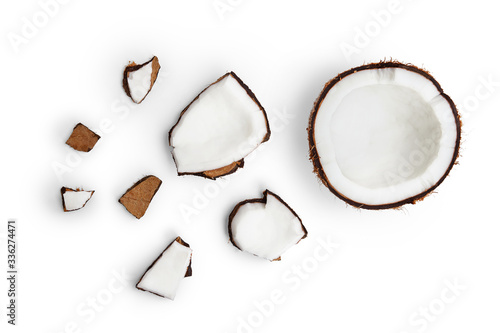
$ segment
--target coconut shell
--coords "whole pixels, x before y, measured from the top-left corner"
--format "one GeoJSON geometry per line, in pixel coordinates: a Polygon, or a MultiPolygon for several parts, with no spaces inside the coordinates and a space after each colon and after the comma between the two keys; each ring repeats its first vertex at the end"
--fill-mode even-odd
{"type": "Polygon", "coordinates": [[[87,152],[91,151],[97,142],[101,137],[92,131],[87,127],[81,123],[78,123],[74,128],[69,138],[67,139],[66,144],[78,151],[87,152]]]}
{"type": "Polygon", "coordinates": [[[162,183],[160,179],[152,175],[150,175],[143,178],[137,182],[125,192],[119,200],[120,203],[134,216],[139,219],[144,215],[151,201],[158,190],[162,183]]]}

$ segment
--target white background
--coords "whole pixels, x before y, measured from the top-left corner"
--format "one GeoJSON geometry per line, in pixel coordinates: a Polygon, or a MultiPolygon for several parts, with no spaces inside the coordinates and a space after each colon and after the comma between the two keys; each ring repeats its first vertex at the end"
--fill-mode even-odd
{"type": "Polygon", "coordinates": [[[35,0],[3,1],[0,9],[2,77],[0,81],[1,189],[0,193],[1,271],[6,272],[6,220],[15,217],[18,229],[18,326],[6,325],[7,284],[3,272],[0,285],[1,331],[18,332],[159,332],[182,330],[188,332],[237,332],[242,320],[254,326],[240,327],[241,332],[461,332],[493,332],[499,330],[500,295],[498,189],[498,111],[500,86],[486,87],[482,81],[500,82],[498,34],[500,23],[494,1],[402,1],[382,28],[371,13],[389,9],[389,1],[224,1],[231,8],[220,16],[212,1],[68,1],[44,23],[41,5],[35,0]],[[438,192],[416,205],[393,211],[362,211],[349,207],[330,193],[317,179],[308,160],[307,122],[310,111],[325,82],[349,68],[386,58],[411,63],[428,69],[461,108],[465,131],[460,161],[438,192]],[[271,141],[262,146],[228,182],[177,176],[166,138],[180,111],[207,85],[231,69],[249,85],[273,120],[271,141]],[[277,193],[299,213],[310,235],[284,255],[281,262],[269,262],[238,251],[228,242],[227,215],[238,201],[259,196],[267,188],[277,193]],[[184,280],[174,302],[133,288],[145,269],[178,234],[193,247],[193,276],[184,280]],[[136,107],[125,95],[121,86],[121,74],[128,61],[144,62],[156,54],[162,66],[159,79],[144,103],[136,107]],[[116,201],[130,185],[148,173],[164,180],[145,216],[138,221],[116,201]],[[80,121],[103,136],[94,149],[75,160],[73,150],[64,144],[74,125],[80,121]],[[83,210],[66,214],[62,211],[59,189],[63,186],[95,189],[95,195],[83,210]],[[293,266],[312,265],[318,242],[330,238],[341,244],[335,252],[315,267],[307,277],[290,282],[293,266]],[[8,40],[14,35],[22,37],[23,26],[35,16],[42,20],[38,32],[16,47],[8,40]],[[468,288],[442,309],[440,297],[448,279],[468,288]],[[356,45],[356,34],[368,27],[371,35],[352,57],[344,55],[340,45],[356,45]],[[283,293],[283,302],[261,313],[254,303],[268,300],[275,289],[283,293]],[[416,312],[431,305],[440,314],[415,325],[416,312]],[[52,166],[69,162],[71,171],[58,177],[52,166]],[[92,311],[87,302],[96,297],[107,303],[92,311]],[[114,273],[124,271],[129,278],[125,283],[115,282],[114,273]],[[198,210],[189,220],[180,213],[186,206],[198,210]],[[111,122],[113,127],[105,134],[100,122],[111,122]],[[122,291],[110,295],[108,284],[122,291]]]}

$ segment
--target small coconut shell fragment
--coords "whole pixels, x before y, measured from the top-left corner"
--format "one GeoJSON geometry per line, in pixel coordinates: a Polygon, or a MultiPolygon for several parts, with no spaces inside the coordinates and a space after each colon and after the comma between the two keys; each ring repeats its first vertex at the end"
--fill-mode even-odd
{"type": "Polygon", "coordinates": [[[61,190],[62,203],[64,212],[74,211],[83,208],[93,195],[95,191],[86,191],[82,189],[77,188],[77,190],[66,187],[62,187],[61,190]]]}
{"type": "Polygon", "coordinates": [[[143,178],[137,182],[130,188],[126,192],[118,201],[134,216],[139,219],[144,215],[151,201],[162,183],[160,179],[152,175],[150,175],[143,178]]]}
{"type": "Polygon", "coordinates": [[[157,78],[160,68],[159,59],[155,56],[149,60],[149,61],[139,65],[133,62],[126,66],[123,75],[123,80],[122,84],[126,94],[132,99],[132,101],[138,104],[144,100],[151,90],[157,78]]]}
{"type": "Polygon", "coordinates": [[[95,133],[81,123],[78,123],[74,128],[72,133],[66,142],[69,146],[78,151],[87,152],[91,151],[97,142],[101,137],[95,133]]]}
{"type": "Polygon", "coordinates": [[[188,243],[184,242],[181,237],[177,237],[160,255],[148,268],[136,285],[137,289],[151,293],[165,298],[174,299],[178,288],[183,278],[188,277],[192,275],[192,251],[188,243]]]}
{"type": "Polygon", "coordinates": [[[251,199],[243,201],[237,204],[232,211],[229,217],[228,230],[231,243],[236,247],[241,250],[272,261],[277,261],[281,260],[281,256],[284,252],[304,238],[306,238],[308,233],[300,218],[290,206],[277,195],[270,191],[264,191],[262,199],[251,199]]]}

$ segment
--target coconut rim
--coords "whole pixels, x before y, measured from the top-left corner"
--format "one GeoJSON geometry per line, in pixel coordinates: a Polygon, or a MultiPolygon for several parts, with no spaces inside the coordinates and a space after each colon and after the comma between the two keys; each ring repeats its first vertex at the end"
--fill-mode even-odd
{"type": "Polygon", "coordinates": [[[445,93],[440,85],[429,72],[413,65],[391,60],[368,64],[352,68],[339,74],[334,78],[325,84],[319,96],[315,102],[309,118],[309,124],[307,129],[309,145],[309,158],[313,164],[314,168],[314,172],[326,187],[336,196],[350,205],[359,208],[370,210],[395,209],[407,204],[413,204],[422,200],[430,194],[447,178],[453,167],[456,163],[460,153],[461,131],[462,122],[456,106],[450,97],[445,93]],[[322,167],[316,146],[315,139],[315,120],[323,101],[330,91],[332,87],[348,76],[364,70],[381,69],[385,68],[398,68],[407,70],[413,72],[422,76],[431,82],[438,91],[440,96],[448,102],[454,118],[456,127],[456,141],[453,156],[447,169],[441,178],[432,186],[428,189],[414,196],[392,203],[377,205],[369,205],[354,201],[341,193],[332,185],[322,167]]]}

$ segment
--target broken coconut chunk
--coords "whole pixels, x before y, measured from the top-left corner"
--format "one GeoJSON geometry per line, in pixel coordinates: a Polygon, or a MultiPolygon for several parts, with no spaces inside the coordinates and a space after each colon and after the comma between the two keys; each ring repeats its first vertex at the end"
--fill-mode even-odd
{"type": "Polygon", "coordinates": [[[241,80],[235,73],[231,72],[221,77],[205,89],[182,111],[178,120],[169,133],[169,144],[173,149],[172,153],[179,175],[195,175],[213,179],[232,173],[244,165],[244,158],[270,137],[270,130],[266,112],[250,89],[241,80]]]}
{"type": "Polygon", "coordinates": [[[461,133],[461,121],[454,103],[443,91],[438,82],[427,72],[414,66],[391,61],[371,64],[351,69],[340,74],[325,85],[311,112],[308,130],[310,156],[315,172],[332,193],[349,204],[362,209],[379,209],[396,208],[406,204],[413,204],[429,195],[443,182],[455,164],[459,153],[461,133]]]}
{"type": "Polygon", "coordinates": [[[95,133],[81,123],[78,123],[74,128],[71,134],[66,143],[74,149],[78,151],[87,152],[91,151],[97,142],[101,137],[95,133]]]}
{"type": "Polygon", "coordinates": [[[123,87],[127,95],[137,104],[141,103],[150,92],[157,78],[160,68],[158,59],[155,55],[152,59],[145,63],[138,65],[134,62],[132,62],[125,68],[123,76],[123,87]]]}
{"type": "Polygon", "coordinates": [[[145,213],[151,201],[162,183],[160,179],[152,175],[150,175],[143,178],[137,182],[130,188],[126,192],[118,201],[133,215],[139,220],[145,213]]]}
{"type": "Polygon", "coordinates": [[[241,250],[272,261],[281,260],[281,255],[292,246],[307,236],[307,231],[296,213],[277,195],[268,190],[263,193],[263,198],[247,200],[238,203],[230,214],[228,227],[230,240],[232,244],[241,250]]]}
{"type": "Polygon", "coordinates": [[[178,288],[182,279],[192,275],[191,263],[192,253],[191,247],[178,236],[162,253],[151,265],[140,279],[135,288],[146,291],[165,298],[174,299],[178,288]]]}
{"type": "Polygon", "coordinates": [[[95,191],[86,191],[82,189],[77,188],[76,190],[65,187],[61,187],[61,192],[63,208],[64,212],[74,211],[83,208],[93,195],[95,191]]]}

